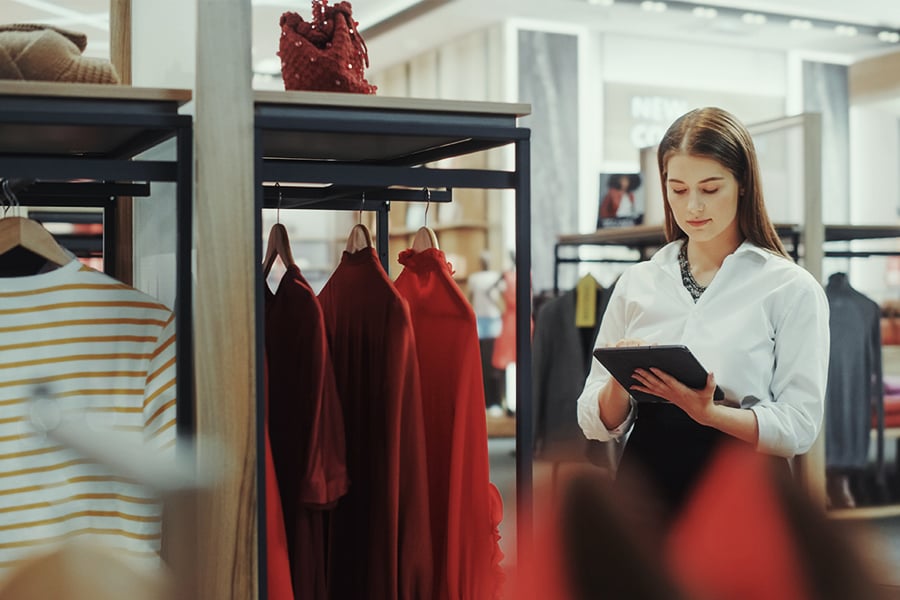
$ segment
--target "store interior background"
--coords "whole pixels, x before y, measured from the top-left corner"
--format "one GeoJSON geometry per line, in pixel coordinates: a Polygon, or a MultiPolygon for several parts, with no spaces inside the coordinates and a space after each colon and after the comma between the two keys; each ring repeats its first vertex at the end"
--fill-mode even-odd
{"type": "MultiPolygon", "coordinates": [[[[750,124],[806,112],[823,114],[822,211],[826,224],[900,224],[900,43],[887,33],[900,30],[900,16],[894,0],[822,0],[675,2],[662,11],[658,2],[583,0],[354,0],[353,9],[369,49],[368,79],[379,87],[379,95],[460,100],[531,103],[533,112],[521,122],[532,129],[533,283],[536,293],[553,287],[553,244],[560,235],[594,231],[602,173],[642,171],[640,148],[653,145],[673,118],[697,105],[721,105],[750,124]],[[808,29],[792,28],[787,19],[809,20],[808,29]],[[742,15],[756,11],[770,15],[765,23],[742,15]],[[856,35],[833,27],[838,24],[856,28],[856,35]]],[[[135,0],[132,4],[133,35],[132,84],[139,86],[193,89],[197,21],[195,0],[135,0]]],[[[498,202],[475,195],[458,203],[464,207],[484,205],[480,214],[460,214],[468,208],[432,207],[429,217],[463,284],[481,251],[487,251],[495,268],[507,268],[513,245],[513,202],[506,192],[489,192],[501,196],[498,202]]],[[[174,294],[174,234],[172,206],[135,204],[135,285],[171,304],[174,294]]],[[[281,211],[280,219],[290,230],[296,259],[314,285],[322,285],[336,264],[355,215],[322,211],[281,211]]],[[[88,34],[87,55],[109,58],[109,0],[0,0],[0,18],[6,22],[46,22],[88,34]]],[[[288,9],[309,16],[309,1],[253,0],[253,80],[255,89],[282,89],[277,52],[280,14],[288,9]]],[[[878,302],[900,299],[900,261],[878,258],[826,260],[822,273],[847,272],[853,286],[878,302]]],[[[500,437],[491,440],[493,476],[505,500],[504,551],[514,560],[514,440],[500,437]]],[[[868,520],[884,537],[884,561],[900,565],[900,515],[868,520]]],[[[568,290],[583,272],[592,271],[602,284],[610,284],[621,267],[583,266],[561,271],[560,287],[568,290]]],[[[768,196],[773,214],[794,214],[800,199],[768,196]]],[[[850,244],[851,249],[897,250],[900,240],[850,244]]],[[[485,167],[510,163],[511,153],[503,149],[482,156],[485,167]]],[[[405,206],[392,215],[392,228],[416,227],[405,206]]],[[[264,232],[276,217],[265,214],[264,232]]],[[[889,460],[896,460],[892,444],[888,444],[889,460]]]]}

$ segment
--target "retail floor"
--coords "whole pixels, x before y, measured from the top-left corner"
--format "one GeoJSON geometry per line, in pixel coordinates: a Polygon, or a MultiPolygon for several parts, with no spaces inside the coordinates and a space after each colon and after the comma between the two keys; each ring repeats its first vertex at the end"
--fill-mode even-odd
{"type": "MultiPolygon", "coordinates": [[[[867,554],[876,571],[875,577],[886,593],[886,599],[900,600],[900,516],[845,523],[848,527],[852,527],[859,535],[861,551],[867,554]]],[[[503,563],[509,573],[513,572],[516,562],[516,472],[515,439],[505,438],[490,438],[489,449],[492,481],[500,491],[504,505],[504,518],[500,527],[501,539],[500,544],[505,556],[503,563]]],[[[545,465],[535,464],[535,480],[546,480],[549,470],[545,465]]]]}

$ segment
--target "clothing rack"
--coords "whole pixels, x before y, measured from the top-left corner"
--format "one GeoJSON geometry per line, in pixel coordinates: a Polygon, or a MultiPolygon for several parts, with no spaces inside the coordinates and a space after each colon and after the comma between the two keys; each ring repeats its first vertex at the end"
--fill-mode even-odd
{"type": "MultiPolygon", "coordinates": [[[[261,263],[262,233],[261,208],[276,208],[281,194],[281,209],[373,210],[377,212],[377,251],[386,270],[388,263],[388,211],[392,201],[426,201],[422,189],[428,189],[430,202],[450,202],[453,188],[508,189],[516,191],[516,267],[519,273],[530,273],[530,130],[517,125],[518,118],[531,112],[527,104],[445,101],[309,92],[255,92],[256,242],[257,264],[261,263]],[[431,168],[430,162],[511,145],[516,149],[514,170],[431,168]],[[311,187],[289,186],[285,183],[304,184],[311,187]]],[[[517,279],[517,432],[517,541],[521,557],[530,543],[532,477],[530,339],[531,299],[527,276],[517,279]]],[[[258,511],[259,573],[265,573],[265,481],[257,476],[258,511]]],[[[260,272],[256,299],[257,373],[263,373],[263,280],[260,272]]],[[[264,441],[264,395],[261,378],[257,383],[257,443],[264,441]]],[[[258,444],[258,474],[264,473],[264,448],[258,444]]],[[[260,577],[261,599],[266,597],[265,578],[260,577]]]]}
{"type": "Polygon", "coordinates": [[[0,86],[0,178],[22,180],[14,191],[21,206],[99,207],[103,210],[104,231],[103,242],[105,271],[114,277],[117,232],[115,225],[116,199],[121,196],[141,198],[150,196],[150,182],[174,182],[176,189],[177,236],[175,313],[177,321],[177,428],[180,435],[190,435],[194,432],[191,257],[192,237],[192,169],[193,157],[191,116],[178,114],[179,107],[191,99],[190,90],[181,90],[24,81],[1,81],[0,86]],[[171,139],[175,140],[174,158],[167,160],[141,160],[138,155],[171,139]]]}
{"type": "MultiPolygon", "coordinates": [[[[605,263],[633,263],[649,259],[655,251],[666,243],[663,225],[640,225],[638,226],[599,230],[593,233],[583,234],[560,235],[554,247],[554,295],[559,293],[559,275],[560,265],[598,262],[605,263]],[[636,251],[634,258],[584,258],[578,255],[577,249],[586,246],[626,247],[636,251]],[[576,248],[575,255],[564,256],[563,248],[576,248]]],[[[872,225],[825,225],[825,242],[846,242],[862,240],[900,238],[900,227],[872,225]]],[[[800,259],[802,227],[792,224],[775,224],[775,229],[782,241],[787,243],[787,251],[795,261],[800,259]]],[[[899,256],[900,251],[852,251],[824,250],[824,257],[852,258],[874,256],[899,256]]]]}

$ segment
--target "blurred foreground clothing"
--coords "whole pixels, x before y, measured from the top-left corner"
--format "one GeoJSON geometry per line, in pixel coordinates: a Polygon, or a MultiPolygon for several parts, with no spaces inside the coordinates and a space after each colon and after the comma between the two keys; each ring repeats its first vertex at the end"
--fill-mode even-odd
{"type": "MultiPolygon", "coordinates": [[[[823,510],[766,456],[737,443],[722,443],[711,459],[667,536],[658,525],[662,513],[653,510],[638,482],[628,490],[592,474],[581,474],[565,485],[561,507],[536,512],[534,555],[518,566],[518,573],[512,584],[516,600],[585,600],[601,598],[661,600],[688,599],[741,600],[880,600],[887,597],[877,583],[881,575],[865,558],[857,537],[851,537],[846,525],[828,519],[823,510]]],[[[537,486],[536,504],[542,502],[546,491],[537,486]]]]}

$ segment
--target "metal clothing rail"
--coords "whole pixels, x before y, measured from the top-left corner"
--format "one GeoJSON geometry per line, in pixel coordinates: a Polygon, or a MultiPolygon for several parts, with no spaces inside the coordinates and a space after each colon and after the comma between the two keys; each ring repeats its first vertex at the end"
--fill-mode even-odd
{"type": "MultiPolygon", "coordinates": [[[[377,246],[383,265],[388,265],[388,210],[390,201],[424,201],[421,191],[399,190],[395,187],[439,189],[432,191],[430,201],[450,201],[453,188],[508,189],[516,191],[516,268],[519,273],[530,273],[530,129],[519,127],[516,119],[531,112],[529,105],[424,100],[307,92],[257,92],[255,106],[256,247],[260,264],[262,243],[261,208],[276,206],[277,193],[264,183],[328,184],[324,191],[313,192],[307,200],[288,200],[288,194],[304,195],[288,185],[281,185],[282,207],[378,211],[377,246]],[[431,168],[427,163],[509,145],[515,146],[514,170],[431,168]]],[[[526,556],[530,544],[532,475],[531,358],[530,334],[531,301],[528,277],[517,277],[517,426],[517,542],[520,556],[526,556]]],[[[263,283],[261,274],[256,298],[257,372],[263,372],[263,283]]],[[[265,501],[259,500],[259,572],[265,573],[265,501]]],[[[257,441],[264,440],[262,380],[257,382],[257,441]]],[[[257,477],[258,498],[265,498],[265,478],[257,477]]],[[[261,445],[258,452],[258,473],[264,473],[264,453],[261,445]]],[[[261,598],[266,598],[265,578],[260,578],[261,598]]]]}
{"type": "MultiPolygon", "coordinates": [[[[100,246],[104,260],[104,271],[109,275],[115,277],[119,240],[117,225],[118,197],[146,197],[150,195],[150,183],[87,182],[77,181],[42,181],[22,180],[12,188],[20,206],[93,207],[102,209],[102,220],[103,230],[100,246]]],[[[86,246],[80,236],[55,235],[61,245],[78,256],[83,256],[86,248],[94,250],[93,243],[86,246]]],[[[29,217],[42,222],[78,219],[77,213],[68,213],[64,216],[44,211],[37,212],[29,211],[29,217]]]]}
{"type": "MultiPolygon", "coordinates": [[[[633,227],[599,230],[595,233],[560,236],[555,246],[554,292],[558,292],[558,273],[560,264],[591,262],[637,262],[648,259],[654,250],[666,243],[662,226],[643,225],[633,227]],[[590,259],[578,257],[564,257],[561,253],[562,247],[579,247],[581,246],[622,246],[634,249],[639,253],[633,260],[625,259],[590,259]]],[[[824,242],[845,242],[865,240],[900,238],[900,227],[876,225],[824,225],[824,242]]],[[[788,224],[775,224],[776,231],[783,241],[788,241],[788,251],[795,261],[799,260],[802,230],[799,226],[788,224]]],[[[875,256],[900,256],[900,251],[836,250],[824,250],[824,256],[829,257],[852,258],[875,256]]]]}
{"type": "MultiPolygon", "coordinates": [[[[666,243],[664,228],[660,225],[639,225],[630,227],[602,229],[593,233],[583,234],[561,235],[554,247],[554,266],[553,289],[554,295],[559,293],[559,268],[561,264],[598,263],[634,263],[648,260],[656,250],[666,243]],[[579,248],[586,246],[613,246],[630,248],[638,254],[632,258],[585,258],[578,255],[565,257],[561,252],[562,248],[579,248]]],[[[775,224],[775,230],[784,242],[788,242],[787,251],[795,261],[799,258],[801,231],[796,225],[775,224]]]]}
{"type": "Polygon", "coordinates": [[[180,435],[191,435],[194,431],[191,249],[192,245],[192,173],[193,151],[191,116],[178,114],[179,107],[190,99],[190,91],[55,83],[10,81],[0,83],[0,178],[37,180],[16,193],[22,205],[82,206],[101,207],[104,213],[104,247],[107,260],[114,257],[115,246],[114,215],[117,196],[149,197],[150,182],[173,182],[176,187],[177,232],[175,313],[178,327],[177,343],[177,428],[180,435]],[[170,160],[140,160],[137,155],[174,138],[175,156],[170,160]]]}

